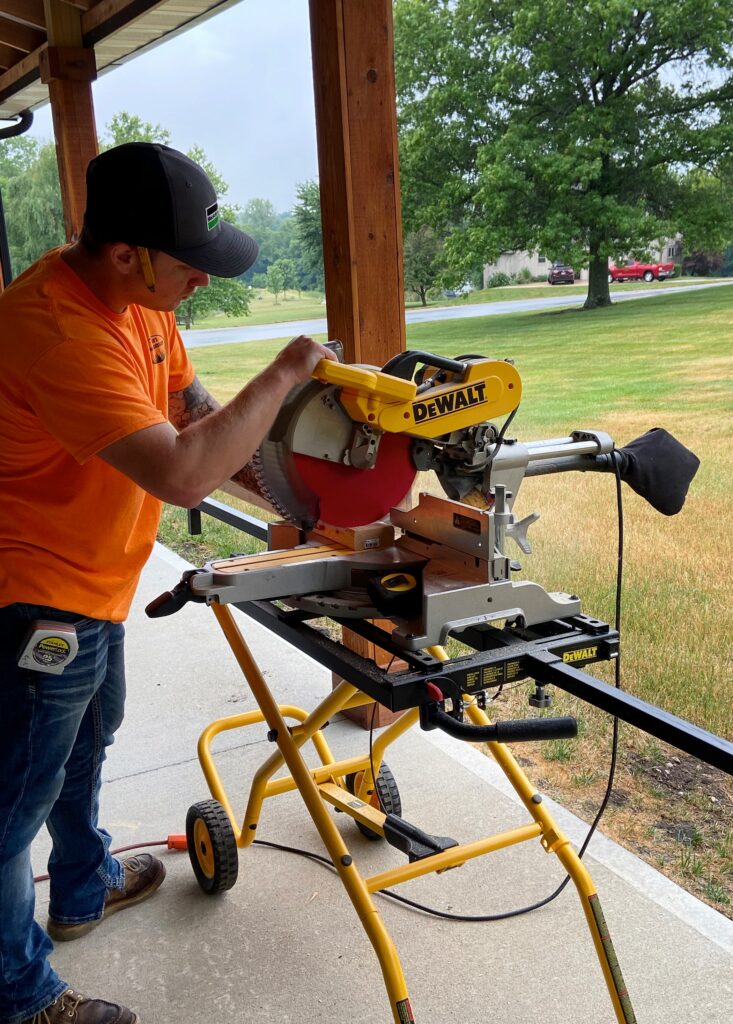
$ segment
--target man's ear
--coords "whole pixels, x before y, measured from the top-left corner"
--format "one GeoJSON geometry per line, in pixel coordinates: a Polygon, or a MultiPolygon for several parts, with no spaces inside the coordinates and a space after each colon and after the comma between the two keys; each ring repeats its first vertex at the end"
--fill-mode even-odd
{"type": "Polygon", "coordinates": [[[128,277],[134,273],[139,273],[140,271],[136,248],[125,243],[111,243],[108,248],[108,258],[115,269],[123,276],[128,277]]]}

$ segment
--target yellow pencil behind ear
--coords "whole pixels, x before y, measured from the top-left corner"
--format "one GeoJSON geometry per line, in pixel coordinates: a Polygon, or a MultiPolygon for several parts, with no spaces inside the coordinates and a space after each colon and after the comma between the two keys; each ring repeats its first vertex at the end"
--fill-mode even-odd
{"type": "Polygon", "coordinates": [[[137,246],[137,251],[140,262],[144,280],[146,285],[151,292],[155,292],[155,276],[150,256],[149,251],[146,247],[137,246]]]}

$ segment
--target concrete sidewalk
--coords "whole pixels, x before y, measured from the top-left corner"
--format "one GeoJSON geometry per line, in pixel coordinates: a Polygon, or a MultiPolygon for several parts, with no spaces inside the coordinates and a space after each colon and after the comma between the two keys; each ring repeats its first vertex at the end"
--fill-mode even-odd
{"type": "MultiPolygon", "coordinates": [[[[219,898],[206,897],[197,886],[186,854],[163,852],[169,878],[153,900],[111,919],[85,938],[57,947],[53,959],[57,969],[74,988],[132,1006],[144,1024],[263,1024],[267,1022],[391,1024],[392,1017],[375,955],[336,875],[310,860],[256,846],[241,852],[237,886],[219,898]]],[[[184,831],[187,806],[209,796],[196,754],[197,736],[208,722],[256,706],[210,610],[191,604],[170,619],[148,620],[142,612],[147,601],[176,583],[185,564],[159,547],[147,566],[128,627],[128,715],[106,765],[102,817],[117,846],[156,840],[184,831]]],[[[614,1014],[573,885],[539,912],[496,923],[451,923],[409,909],[378,895],[375,900],[398,949],[418,1024],[531,1024],[614,1024],[614,1014]]],[[[733,1019],[733,924],[603,837],[595,837],[585,859],[599,893],[639,1024],[729,1024],[733,1019]]],[[[466,841],[526,823],[527,818],[493,762],[475,749],[439,734],[413,730],[387,753],[399,785],[405,817],[427,831],[466,841]]],[[[491,914],[524,906],[548,895],[563,877],[558,863],[535,843],[526,843],[443,874],[404,884],[401,895],[454,914],[491,914]]],[[[311,708],[330,689],[330,674],[242,615],[243,630],[279,701],[311,708]]],[[[261,727],[223,735],[216,743],[217,763],[237,813],[242,813],[252,773],[272,749],[261,727]]],[[[323,854],[319,837],[297,793],[266,802],[258,837],[323,854]]],[[[386,844],[366,841],[344,815],[335,818],[363,875],[403,863],[403,857],[386,844]]],[[[335,719],[326,735],[336,757],[364,753],[368,734],[345,719],[335,719]]],[[[577,845],[587,827],[559,807],[556,818],[577,845]]],[[[44,871],[49,844],[44,832],[34,847],[35,871],[44,871]]],[[[46,921],[47,885],[38,884],[38,920],[46,921]]]]}

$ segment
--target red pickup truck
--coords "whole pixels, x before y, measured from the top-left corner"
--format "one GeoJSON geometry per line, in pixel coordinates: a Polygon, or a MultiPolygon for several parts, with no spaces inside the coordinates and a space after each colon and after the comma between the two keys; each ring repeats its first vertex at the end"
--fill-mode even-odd
{"type": "Polygon", "coordinates": [[[609,283],[631,280],[643,280],[649,282],[656,280],[663,280],[674,275],[675,268],[674,262],[644,263],[631,259],[622,266],[616,266],[613,262],[609,262],[609,270],[608,277],[609,283]]]}

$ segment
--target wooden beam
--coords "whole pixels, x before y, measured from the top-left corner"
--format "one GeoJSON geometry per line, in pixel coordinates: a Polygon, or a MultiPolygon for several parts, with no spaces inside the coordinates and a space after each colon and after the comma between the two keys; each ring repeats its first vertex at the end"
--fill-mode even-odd
{"type": "Polygon", "coordinates": [[[49,48],[41,54],[40,66],[43,80],[48,82],[56,143],[57,157],[67,239],[74,240],[80,233],[86,201],[85,173],[88,163],[98,152],[97,138],[91,88],[91,82],[96,75],[93,50],[85,50],[82,46],[81,12],[60,0],[44,0],[49,48]]]}
{"type": "Polygon", "coordinates": [[[310,10],[329,337],[343,341],[347,360],[380,365],[405,346],[401,211],[399,192],[391,0],[310,0],[310,10]]]}
{"type": "Polygon", "coordinates": [[[21,58],[19,51],[0,42],[0,68],[4,69],[4,70],[9,68],[21,58]]]}
{"type": "MultiPolygon", "coordinates": [[[[397,160],[396,115],[393,63],[391,0],[310,0],[310,11],[326,291],[329,338],[343,341],[346,361],[380,366],[405,347],[401,222],[397,160]]],[[[379,663],[380,649],[345,629],[342,636],[344,645],[379,663]]],[[[370,714],[357,711],[352,716],[367,728],[372,720],[370,714]]],[[[379,710],[374,725],[387,724],[379,710]]]]}
{"type": "Polygon", "coordinates": [[[320,187],[320,198],[328,320],[328,337],[343,341],[346,362],[360,361],[361,351],[358,311],[357,263],[354,248],[353,197],[347,104],[342,3],[338,0],[310,0],[311,37],[320,187]]]}
{"type": "Polygon", "coordinates": [[[26,26],[36,29],[45,30],[46,23],[44,11],[44,0],[2,0],[2,16],[26,26]]]}
{"type": "Polygon", "coordinates": [[[25,85],[37,80],[39,76],[38,70],[40,54],[45,47],[45,43],[43,46],[24,57],[0,76],[0,102],[4,101],[8,96],[12,95],[25,85]]]}
{"type": "Polygon", "coordinates": [[[41,46],[46,41],[45,33],[17,23],[6,20],[0,16],[0,42],[6,45],[11,46],[24,53],[29,53],[41,46]]]}

